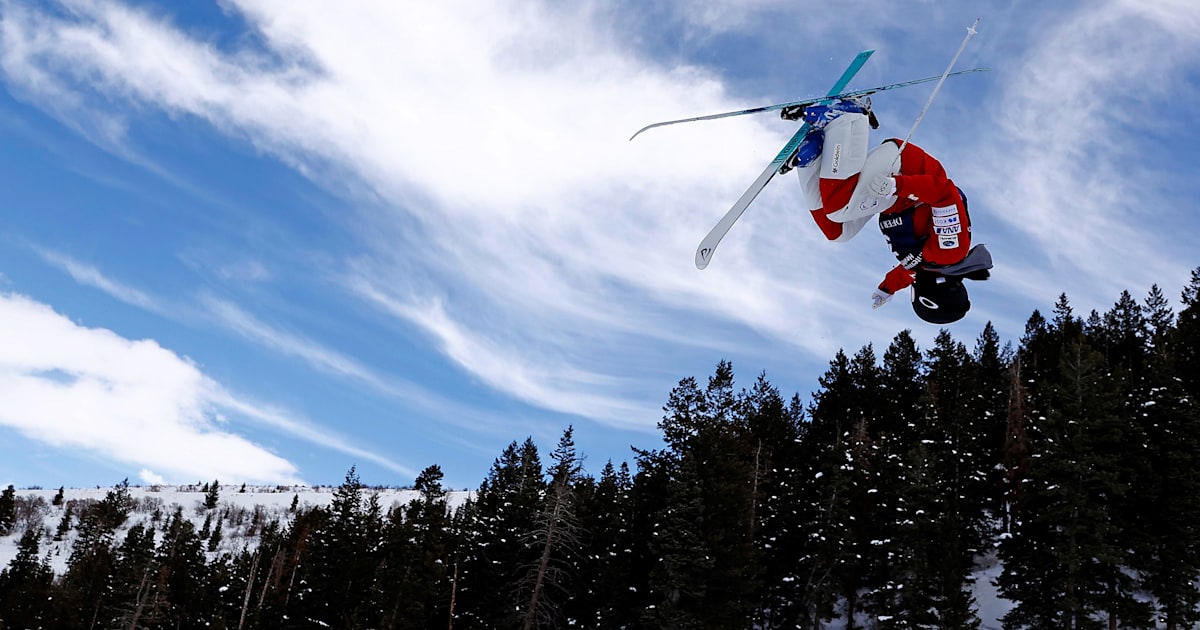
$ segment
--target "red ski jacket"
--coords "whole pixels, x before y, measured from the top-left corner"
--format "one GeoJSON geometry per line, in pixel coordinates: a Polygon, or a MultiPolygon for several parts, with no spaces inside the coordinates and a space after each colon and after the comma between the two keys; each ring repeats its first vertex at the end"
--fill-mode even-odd
{"type": "MultiPolygon", "coordinates": [[[[878,216],[880,228],[900,263],[888,273],[878,288],[889,293],[894,293],[911,285],[919,268],[959,263],[964,259],[971,248],[970,223],[965,197],[949,178],[940,162],[916,145],[910,143],[904,146],[899,174],[895,176],[897,201],[878,216]]],[[[900,144],[900,140],[892,139],[888,141],[900,144]]]]}

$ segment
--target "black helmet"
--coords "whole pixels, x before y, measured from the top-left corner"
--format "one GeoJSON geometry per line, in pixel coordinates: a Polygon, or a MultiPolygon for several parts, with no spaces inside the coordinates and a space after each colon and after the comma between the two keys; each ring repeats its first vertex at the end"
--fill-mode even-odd
{"type": "Polygon", "coordinates": [[[960,320],[970,309],[968,294],[961,277],[946,276],[922,270],[917,273],[913,288],[912,304],[914,312],[924,321],[935,324],[947,324],[960,320]]]}

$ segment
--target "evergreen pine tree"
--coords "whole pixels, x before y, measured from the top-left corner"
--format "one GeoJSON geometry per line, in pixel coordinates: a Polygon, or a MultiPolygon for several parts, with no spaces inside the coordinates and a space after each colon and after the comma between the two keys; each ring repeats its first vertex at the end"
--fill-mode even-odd
{"type": "Polygon", "coordinates": [[[923,558],[922,547],[928,544],[929,537],[916,534],[920,524],[936,513],[928,502],[917,500],[918,488],[927,457],[914,461],[910,454],[920,447],[931,412],[927,399],[921,354],[909,331],[903,331],[895,337],[884,354],[880,390],[886,405],[868,429],[864,423],[860,439],[869,449],[857,448],[858,457],[873,471],[867,498],[874,504],[868,539],[875,561],[862,609],[901,627],[925,623],[933,606],[928,586],[916,584],[930,578],[932,571],[923,558]]]}
{"type": "Polygon", "coordinates": [[[414,481],[414,488],[420,496],[406,505],[392,510],[385,522],[375,583],[381,591],[382,616],[378,626],[384,628],[420,628],[437,627],[448,622],[451,595],[454,588],[450,548],[452,542],[451,517],[447,503],[447,492],[442,485],[444,476],[439,466],[433,465],[421,471],[414,481]]]}
{"type": "Polygon", "coordinates": [[[307,583],[308,566],[315,563],[310,553],[329,527],[330,513],[327,509],[311,508],[298,510],[286,530],[271,525],[262,533],[260,543],[255,554],[238,556],[237,562],[240,569],[246,572],[246,592],[238,606],[238,619],[252,621],[254,627],[269,628],[286,627],[291,619],[301,618],[311,605],[306,599],[312,596],[313,591],[307,583]]]}
{"type": "Polygon", "coordinates": [[[999,460],[987,443],[987,419],[979,404],[981,399],[979,370],[964,346],[943,329],[925,359],[927,413],[918,426],[906,456],[909,463],[909,486],[900,496],[906,513],[900,527],[910,543],[904,547],[912,564],[901,592],[900,610],[914,627],[975,628],[979,626],[969,580],[975,557],[982,553],[989,535],[985,510],[991,489],[987,473],[999,460]]]}
{"type": "Polygon", "coordinates": [[[327,517],[318,523],[306,552],[306,559],[300,566],[304,587],[297,594],[297,610],[312,620],[336,627],[359,627],[375,614],[373,579],[378,565],[373,555],[378,549],[383,526],[377,494],[364,499],[364,487],[355,469],[352,465],[341,485],[334,490],[332,501],[326,511],[327,517]]]}
{"type": "Polygon", "coordinates": [[[1123,543],[1120,497],[1127,492],[1119,459],[1123,422],[1118,401],[1113,395],[1102,355],[1091,350],[1084,341],[1082,324],[1070,316],[1063,297],[1051,335],[1058,347],[1040,347],[1056,357],[1060,366],[1055,378],[1036,383],[1035,397],[1045,412],[1031,428],[1037,432],[1013,536],[1002,543],[1000,552],[1006,568],[998,580],[1001,595],[1018,603],[1004,618],[1005,627],[1089,627],[1103,614],[1122,627],[1140,628],[1149,623],[1147,607],[1134,597],[1134,583],[1125,569],[1132,562],[1123,543]]]}
{"type": "Polygon", "coordinates": [[[525,544],[535,526],[534,519],[544,497],[546,487],[540,456],[531,438],[522,443],[512,442],[494,463],[474,499],[461,509],[457,529],[462,532],[457,551],[459,570],[455,595],[455,627],[514,627],[522,622],[523,602],[517,584],[524,573],[520,569],[535,561],[537,553],[525,544]]]}
{"type": "Polygon", "coordinates": [[[0,491],[0,536],[7,535],[10,533],[15,523],[16,513],[15,490],[14,486],[10,484],[2,491],[0,491]]]}
{"type": "Polygon", "coordinates": [[[1034,310],[1026,324],[1024,334],[1019,343],[1020,353],[1020,359],[1023,363],[1022,369],[1026,383],[1040,383],[1057,370],[1057,350],[1055,346],[1055,340],[1049,324],[1039,310],[1034,310]]]}
{"type": "Polygon", "coordinates": [[[1143,414],[1149,436],[1145,445],[1146,455],[1153,463],[1153,474],[1135,489],[1134,496],[1141,499],[1142,512],[1141,527],[1137,532],[1139,553],[1137,565],[1143,577],[1142,587],[1154,596],[1168,630],[1194,627],[1200,623],[1200,590],[1195,579],[1200,573],[1200,408],[1182,390],[1175,379],[1162,379],[1152,390],[1143,414]]]}
{"type": "Polygon", "coordinates": [[[206,539],[211,535],[212,529],[213,515],[211,511],[205,514],[205,519],[199,532],[199,538],[206,539]]]}
{"type": "Polygon", "coordinates": [[[636,542],[633,538],[632,481],[627,463],[615,468],[610,460],[603,468],[598,481],[593,483],[586,479],[580,484],[578,508],[580,520],[588,530],[580,556],[574,592],[567,606],[567,617],[578,620],[578,625],[587,628],[629,627],[636,622],[638,610],[635,604],[638,576],[634,570],[636,542]]]}
{"type": "Polygon", "coordinates": [[[1006,413],[1006,427],[1002,466],[1004,479],[1003,484],[1003,507],[1001,513],[1001,531],[1008,535],[1012,534],[1012,517],[1021,504],[1025,479],[1027,474],[1031,456],[1030,440],[1027,428],[1029,416],[1028,407],[1028,393],[1024,385],[1021,369],[1022,361],[1018,355],[1013,361],[1008,370],[1009,378],[1009,395],[1006,413]]]}
{"type": "Polygon", "coordinates": [[[205,627],[215,607],[209,599],[210,594],[205,587],[207,580],[207,565],[204,553],[204,541],[200,538],[194,525],[177,510],[168,523],[155,553],[156,578],[153,585],[153,594],[151,613],[161,615],[168,626],[175,627],[205,627]]]}
{"type": "Polygon", "coordinates": [[[72,521],[73,506],[68,503],[63,512],[63,514],[56,528],[53,540],[60,543],[70,530],[72,521]]]}
{"type": "Polygon", "coordinates": [[[219,494],[220,486],[218,481],[214,480],[211,484],[206,484],[205,497],[203,505],[206,510],[213,510],[218,506],[219,500],[219,494]]]}
{"type": "Polygon", "coordinates": [[[1104,351],[1107,367],[1115,372],[1122,385],[1121,392],[1127,394],[1139,388],[1144,377],[1148,358],[1147,338],[1149,337],[1149,325],[1142,306],[1136,302],[1128,291],[1123,291],[1114,307],[1103,316],[1103,324],[1095,344],[1104,351]]]}
{"type": "MultiPolygon", "coordinates": [[[[651,572],[651,588],[656,596],[656,603],[644,610],[642,623],[649,627],[706,628],[705,603],[710,594],[710,576],[715,569],[714,550],[708,547],[704,529],[704,497],[695,457],[686,453],[677,463],[661,459],[653,463],[643,457],[641,465],[648,470],[658,466],[667,466],[671,469],[666,501],[659,513],[655,536],[651,541],[650,549],[657,562],[651,572]]],[[[713,599],[721,599],[719,592],[713,599]]]]}
{"type": "Polygon", "coordinates": [[[871,613],[877,598],[869,595],[866,603],[861,600],[862,592],[870,594],[886,587],[890,577],[886,560],[888,552],[877,542],[888,540],[891,533],[888,528],[892,496],[881,496],[888,455],[885,444],[896,436],[889,432],[886,439],[881,440],[879,429],[894,424],[887,420],[890,411],[884,396],[884,372],[877,362],[873,347],[869,344],[859,350],[850,361],[849,376],[855,392],[854,401],[846,418],[851,429],[843,435],[840,469],[846,473],[849,484],[843,497],[848,511],[849,549],[838,575],[841,586],[841,598],[851,627],[860,612],[871,613]]]}
{"type": "Polygon", "coordinates": [[[803,435],[805,450],[810,456],[801,462],[802,479],[808,482],[802,487],[803,505],[809,506],[810,512],[805,516],[807,535],[804,541],[802,570],[801,604],[805,611],[805,627],[819,627],[837,614],[835,606],[843,592],[842,584],[843,576],[858,569],[851,565],[857,561],[851,527],[855,517],[850,507],[855,484],[849,451],[851,425],[849,420],[860,398],[851,371],[849,357],[839,349],[826,372],[819,379],[820,388],[814,394],[808,413],[810,421],[803,435]]]}
{"type": "Polygon", "coordinates": [[[39,539],[42,533],[39,527],[29,527],[18,542],[16,555],[5,569],[0,570],[0,628],[38,628],[49,627],[53,620],[53,573],[45,561],[39,558],[39,539]]]}
{"type": "Polygon", "coordinates": [[[1150,333],[1149,351],[1153,354],[1161,354],[1167,352],[1167,346],[1174,327],[1175,318],[1168,299],[1156,283],[1151,288],[1144,302],[1144,313],[1150,333]]]}
{"type": "Polygon", "coordinates": [[[217,523],[210,536],[201,538],[208,541],[207,542],[206,550],[210,552],[217,552],[223,539],[223,521],[218,519],[217,523]]]}
{"type": "Polygon", "coordinates": [[[765,375],[759,376],[752,389],[740,396],[741,411],[747,428],[747,441],[752,450],[752,475],[750,493],[753,499],[751,519],[752,531],[758,556],[761,560],[761,586],[758,590],[758,603],[753,622],[764,627],[798,626],[806,616],[800,590],[808,510],[803,505],[802,489],[805,482],[798,464],[808,457],[801,442],[803,409],[798,396],[786,402],[778,390],[768,382],[765,375]]]}
{"type": "Polygon", "coordinates": [[[887,409],[875,426],[875,433],[912,437],[919,424],[923,422],[927,412],[926,406],[927,400],[922,355],[910,330],[904,330],[893,339],[883,356],[881,389],[887,409]]]}
{"type": "Polygon", "coordinates": [[[1179,375],[1177,339],[1170,308],[1156,285],[1144,303],[1149,332],[1147,377],[1144,384],[1145,396],[1134,402],[1133,407],[1145,431],[1144,457],[1149,463],[1149,470],[1133,493],[1138,502],[1135,511],[1143,520],[1138,531],[1138,567],[1142,576],[1142,588],[1153,595],[1158,605],[1159,615],[1169,630],[1192,627],[1200,623],[1200,591],[1194,577],[1200,574],[1200,407],[1188,393],[1179,375]]]}
{"type": "Polygon", "coordinates": [[[62,600],[57,607],[62,616],[62,625],[66,627],[92,627],[105,621],[101,613],[111,604],[110,574],[113,558],[112,544],[116,531],[127,519],[134,506],[127,479],[105,494],[104,499],[86,508],[81,514],[66,571],[61,581],[62,600]]]}
{"type": "Polygon", "coordinates": [[[671,393],[660,425],[668,446],[663,451],[639,452],[639,482],[648,481],[648,492],[641,496],[654,498],[654,503],[646,505],[651,557],[663,560],[650,570],[651,608],[646,622],[655,625],[690,624],[699,619],[716,626],[748,625],[757,605],[755,594],[761,579],[762,564],[755,541],[755,441],[750,436],[742,398],[735,394],[732,365],[722,361],[703,390],[693,378],[684,379],[671,393]]]}
{"type": "Polygon", "coordinates": [[[102,615],[106,620],[106,625],[114,627],[138,627],[162,622],[162,610],[153,607],[152,599],[162,595],[153,591],[156,569],[154,560],[155,534],[153,529],[137,524],[129,529],[123,541],[114,551],[111,572],[110,598],[102,615]]]}
{"type": "Polygon", "coordinates": [[[1178,315],[1172,344],[1177,376],[1181,379],[1184,389],[1193,400],[1200,399],[1200,266],[1192,271],[1189,283],[1182,292],[1182,308],[1178,315]]]}

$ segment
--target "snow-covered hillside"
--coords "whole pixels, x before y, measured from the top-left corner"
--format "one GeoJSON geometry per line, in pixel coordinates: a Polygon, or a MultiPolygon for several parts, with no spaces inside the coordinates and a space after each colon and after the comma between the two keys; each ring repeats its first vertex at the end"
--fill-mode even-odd
{"type": "MultiPolygon", "coordinates": [[[[211,555],[251,548],[258,544],[257,527],[276,519],[282,524],[289,523],[294,514],[293,503],[299,508],[328,506],[337,487],[222,485],[216,510],[205,510],[206,491],[203,485],[189,486],[130,486],[129,491],[136,504],[133,512],[117,534],[118,541],[136,524],[150,525],[155,519],[167,519],[177,508],[200,529],[209,515],[216,515],[210,525],[215,527],[217,517],[221,520],[223,532],[218,548],[211,555]]],[[[0,537],[0,568],[6,567],[16,555],[19,537],[29,526],[41,526],[46,535],[42,538],[41,551],[57,575],[64,572],[76,533],[74,527],[59,540],[54,540],[65,511],[71,506],[76,516],[87,502],[102,500],[113,488],[109,487],[64,488],[61,504],[53,505],[58,489],[24,489],[16,491],[18,519],[10,535],[0,537]]],[[[991,582],[999,572],[1000,566],[993,561],[981,566],[976,578],[975,593],[984,630],[1000,628],[999,618],[1011,607],[1011,603],[997,597],[991,582]]],[[[390,488],[376,489],[363,489],[366,495],[377,494],[384,511],[396,505],[404,505],[420,496],[416,491],[390,488]]],[[[447,495],[451,510],[461,506],[473,493],[455,490],[447,495]]]]}
{"type": "MultiPolygon", "coordinates": [[[[240,550],[257,544],[257,527],[277,519],[282,525],[291,521],[293,501],[298,508],[327,506],[332,500],[335,486],[244,486],[239,485],[221,485],[218,494],[218,507],[214,510],[205,510],[206,488],[202,485],[129,487],[135,506],[129,518],[117,533],[117,540],[121,540],[128,529],[139,523],[148,525],[155,519],[167,519],[178,509],[200,529],[207,518],[212,515],[211,527],[215,527],[219,518],[222,525],[222,537],[218,548],[213,554],[240,550]]],[[[16,491],[17,507],[17,524],[7,536],[0,536],[0,568],[6,567],[17,554],[17,542],[29,526],[41,526],[45,533],[40,547],[56,574],[63,574],[75,535],[74,527],[58,540],[54,540],[66,510],[73,505],[74,524],[85,503],[102,500],[113,487],[64,488],[61,505],[53,505],[58,489],[20,489],[16,491]]],[[[363,495],[377,494],[384,511],[395,505],[405,505],[420,495],[415,491],[390,488],[376,489],[366,488],[363,495]]],[[[466,501],[471,492],[457,491],[448,493],[449,505],[453,510],[466,501]]]]}

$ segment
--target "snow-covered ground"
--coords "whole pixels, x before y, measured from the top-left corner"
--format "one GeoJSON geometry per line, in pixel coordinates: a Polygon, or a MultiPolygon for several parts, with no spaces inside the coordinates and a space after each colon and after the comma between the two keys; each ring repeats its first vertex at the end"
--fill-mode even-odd
{"type": "Polygon", "coordinates": [[[1013,603],[1000,597],[994,585],[994,580],[1001,574],[1002,566],[993,554],[981,559],[974,574],[974,588],[973,592],[981,621],[981,630],[1000,630],[1002,626],[999,619],[1013,607],[1013,603]]]}
{"type": "MultiPolygon", "coordinates": [[[[255,486],[221,485],[218,506],[212,513],[224,517],[222,539],[217,554],[227,551],[237,551],[257,543],[257,537],[246,537],[257,510],[260,524],[265,524],[277,519],[283,524],[289,523],[293,514],[290,509],[294,499],[299,507],[328,506],[337,487],[279,486],[255,486]]],[[[113,487],[64,488],[62,505],[52,505],[57,489],[32,489],[16,491],[19,512],[17,525],[9,535],[0,537],[0,568],[6,567],[16,555],[19,538],[31,523],[39,522],[52,538],[68,505],[73,501],[102,500],[113,487]]],[[[117,533],[116,540],[121,541],[129,529],[140,523],[148,525],[157,511],[163,519],[170,518],[177,508],[200,529],[210,512],[203,508],[206,495],[202,486],[163,486],[141,487],[131,486],[129,490],[135,504],[133,513],[117,533]]],[[[75,535],[74,527],[61,541],[42,540],[40,544],[41,555],[49,558],[51,566],[58,575],[64,572],[75,535]]],[[[384,512],[395,505],[404,505],[417,498],[420,494],[413,490],[364,488],[365,495],[377,494],[384,512]]],[[[471,492],[455,491],[448,494],[450,507],[456,508],[466,501],[471,492]]],[[[78,510],[72,524],[78,524],[78,510]]]]}

